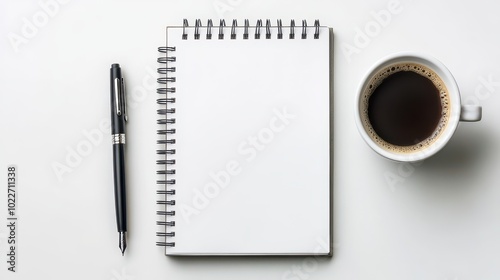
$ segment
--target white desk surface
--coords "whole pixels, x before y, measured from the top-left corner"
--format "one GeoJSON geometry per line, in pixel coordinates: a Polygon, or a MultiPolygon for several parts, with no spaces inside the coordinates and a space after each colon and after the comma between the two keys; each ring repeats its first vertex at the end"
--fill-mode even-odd
{"type": "Polygon", "coordinates": [[[498,169],[500,165],[500,68],[499,3],[494,1],[413,1],[409,0],[347,1],[252,1],[248,0],[166,1],[9,1],[0,3],[0,129],[0,183],[0,279],[7,279],[305,279],[402,279],[451,280],[500,278],[500,191],[498,169]],[[156,48],[165,44],[165,26],[182,24],[182,19],[221,19],[272,19],[321,20],[321,24],[332,27],[335,35],[334,55],[334,256],[330,258],[301,257],[261,258],[164,257],[162,248],[155,246],[156,214],[155,178],[151,172],[155,167],[156,153],[140,139],[155,139],[156,48]],[[390,162],[372,152],[358,134],[353,118],[354,96],[361,78],[371,65],[384,56],[399,51],[416,51],[428,53],[445,63],[457,79],[465,102],[483,105],[483,120],[479,123],[462,124],[448,146],[437,155],[417,166],[390,162]],[[142,172],[129,172],[129,246],[124,258],[119,252],[115,227],[111,170],[111,150],[107,128],[99,125],[109,118],[109,66],[118,61],[126,72],[128,90],[133,100],[130,111],[129,138],[130,168],[142,172]],[[7,164],[18,164],[18,244],[16,274],[7,270],[8,231],[7,226],[7,164]],[[58,177],[53,166],[69,162],[64,173],[58,177]],[[83,156],[72,158],[72,150],[87,149],[83,156]],[[389,175],[399,179],[390,184],[386,179],[389,175]]]}

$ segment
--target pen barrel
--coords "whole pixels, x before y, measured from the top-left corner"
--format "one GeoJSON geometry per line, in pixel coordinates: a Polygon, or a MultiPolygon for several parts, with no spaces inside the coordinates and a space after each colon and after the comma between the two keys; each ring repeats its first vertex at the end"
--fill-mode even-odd
{"type": "Polygon", "coordinates": [[[113,144],[114,185],[116,215],[117,225],[118,232],[127,232],[127,223],[126,200],[126,196],[125,165],[125,161],[124,157],[125,153],[125,144],[113,144]]]}

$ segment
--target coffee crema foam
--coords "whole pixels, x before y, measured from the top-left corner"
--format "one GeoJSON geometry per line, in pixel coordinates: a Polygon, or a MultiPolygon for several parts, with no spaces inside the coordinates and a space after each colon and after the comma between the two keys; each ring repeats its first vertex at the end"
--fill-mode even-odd
{"type": "Polygon", "coordinates": [[[427,148],[437,140],[446,127],[448,123],[450,115],[450,103],[448,91],[442,79],[431,69],[423,65],[416,63],[406,62],[408,63],[396,63],[385,67],[378,71],[369,81],[367,85],[363,90],[361,104],[361,120],[365,130],[373,141],[383,148],[389,151],[399,153],[412,153],[419,152],[427,148]],[[433,133],[425,139],[410,146],[400,146],[389,143],[380,137],[374,130],[370,122],[368,114],[369,100],[375,90],[385,79],[393,74],[402,71],[411,71],[421,75],[430,80],[439,91],[441,103],[442,111],[441,117],[437,126],[433,133]]]}

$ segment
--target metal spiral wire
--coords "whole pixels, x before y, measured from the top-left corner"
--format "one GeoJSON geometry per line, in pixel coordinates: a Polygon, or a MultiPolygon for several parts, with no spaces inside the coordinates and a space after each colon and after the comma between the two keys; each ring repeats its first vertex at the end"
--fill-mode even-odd
{"type": "MultiPolygon", "coordinates": [[[[262,20],[260,19],[256,21],[254,39],[261,39],[261,29],[265,29],[265,39],[272,39],[273,35],[271,29],[273,27],[277,27],[277,33],[275,34],[277,39],[283,39],[283,25],[281,20],[279,19],[276,26],[272,26],[271,22],[268,18],[265,22],[265,28],[262,20]]],[[[226,38],[224,32],[226,29],[226,23],[224,19],[221,19],[215,32],[217,32],[217,38],[221,40],[226,38]]],[[[198,40],[200,39],[200,30],[203,26],[201,20],[197,19],[195,22],[193,39],[198,40]]],[[[299,28],[300,39],[307,39],[307,35],[308,26],[306,20],[302,20],[302,24],[299,28]]],[[[213,21],[209,19],[206,26],[206,40],[212,40],[212,31],[214,28],[213,21]]],[[[237,20],[233,18],[230,30],[230,39],[237,39],[237,34],[236,29],[238,26],[237,20]]],[[[187,40],[190,35],[188,33],[186,29],[190,27],[187,19],[184,19],[182,29],[183,29],[182,36],[182,40],[187,40]]],[[[296,30],[295,20],[291,20],[289,26],[289,39],[295,39],[295,28],[296,30]]],[[[243,39],[249,39],[249,20],[245,19],[243,27],[243,39]]],[[[314,21],[314,30],[313,39],[319,39],[320,27],[319,19],[314,21]]],[[[163,61],[171,59],[175,62],[175,57],[165,57],[160,59],[163,61]]],[[[167,70],[163,68],[159,68],[163,70],[160,74],[164,74],[167,70]]]]}
{"type": "MultiPolygon", "coordinates": [[[[175,51],[175,47],[159,47],[158,51],[163,55],[158,58],[157,62],[166,66],[158,68],[158,72],[161,76],[156,81],[162,86],[156,90],[159,95],[157,103],[161,107],[156,111],[160,118],[156,121],[160,128],[157,130],[158,138],[157,143],[158,147],[157,154],[159,158],[156,163],[160,166],[156,173],[159,177],[157,183],[160,187],[157,193],[161,199],[156,202],[164,209],[157,211],[157,214],[162,218],[156,223],[165,229],[155,234],[162,239],[155,244],[159,246],[174,247],[176,242],[167,240],[175,236],[175,232],[172,227],[175,227],[175,211],[168,208],[175,205],[175,188],[175,179],[171,177],[175,174],[175,159],[176,149],[172,146],[176,143],[175,138],[175,128],[170,127],[176,122],[175,115],[175,97],[172,96],[176,92],[176,88],[172,85],[177,81],[174,76],[176,71],[175,67],[171,67],[169,63],[175,62],[176,58],[173,54],[175,51]]],[[[182,39],[187,39],[187,35],[184,31],[182,39]]],[[[186,19],[184,22],[184,29],[188,26],[186,19]]],[[[201,24],[198,20],[196,25],[200,26],[201,24]]]]}

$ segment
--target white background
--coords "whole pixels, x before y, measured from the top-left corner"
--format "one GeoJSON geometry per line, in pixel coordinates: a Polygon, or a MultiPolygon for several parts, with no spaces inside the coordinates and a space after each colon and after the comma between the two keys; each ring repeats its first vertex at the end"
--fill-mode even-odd
{"type": "Polygon", "coordinates": [[[2,1],[0,5],[0,186],[0,279],[7,279],[320,279],[421,279],[432,280],[499,279],[500,273],[500,189],[498,182],[500,123],[499,16],[499,5],[493,1],[421,1],[399,0],[395,14],[377,24],[375,14],[387,14],[389,1],[253,1],[247,0],[167,1],[74,1],[58,5],[48,14],[37,1],[2,1]],[[165,44],[164,26],[182,24],[182,18],[193,19],[251,19],[307,19],[310,25],[316,19],[333,28],[335,36],[334,49],[334,256],[330,258],[220,258],[198,257],[168,258],[163,255],[163,249],[156,246],[155,144],[156,47],[165,44]],[[400,164],[383,159],[370,150],[358,134],[353,118],[354,96],[361,78],[371,65],[384,56],[399,51],[416,51],[428,53],[442,61],[455,76],[462,91],[462,98],[468,104],[483,104],[483,120],[479,123],[461,125],[449,145],[437,155],[419,165],[400,164]],[[109,66],[118,61],[126,72],[128,91],[133,101],[128,129],[129,173],[129,247],[124,258],[119,252],[115,227],[111,171],[111,150],[109,130],[99,124],[109,118],[109,66]],[[9,163],[18,165],[18,273],[7,272],[6,168],[9,163]],[[68,172],[57,175],[53,168],[59,164],[66,166],[68,172]],[[79,147],[86,148],[84,155],[70,158],[79,147]],[[28,31],[30,23],[39,25],[28,31]],[[92,144],[87,135],[94,135],[92,144]],[[343,52],[348,47],[353,53],[343,52]]]}

